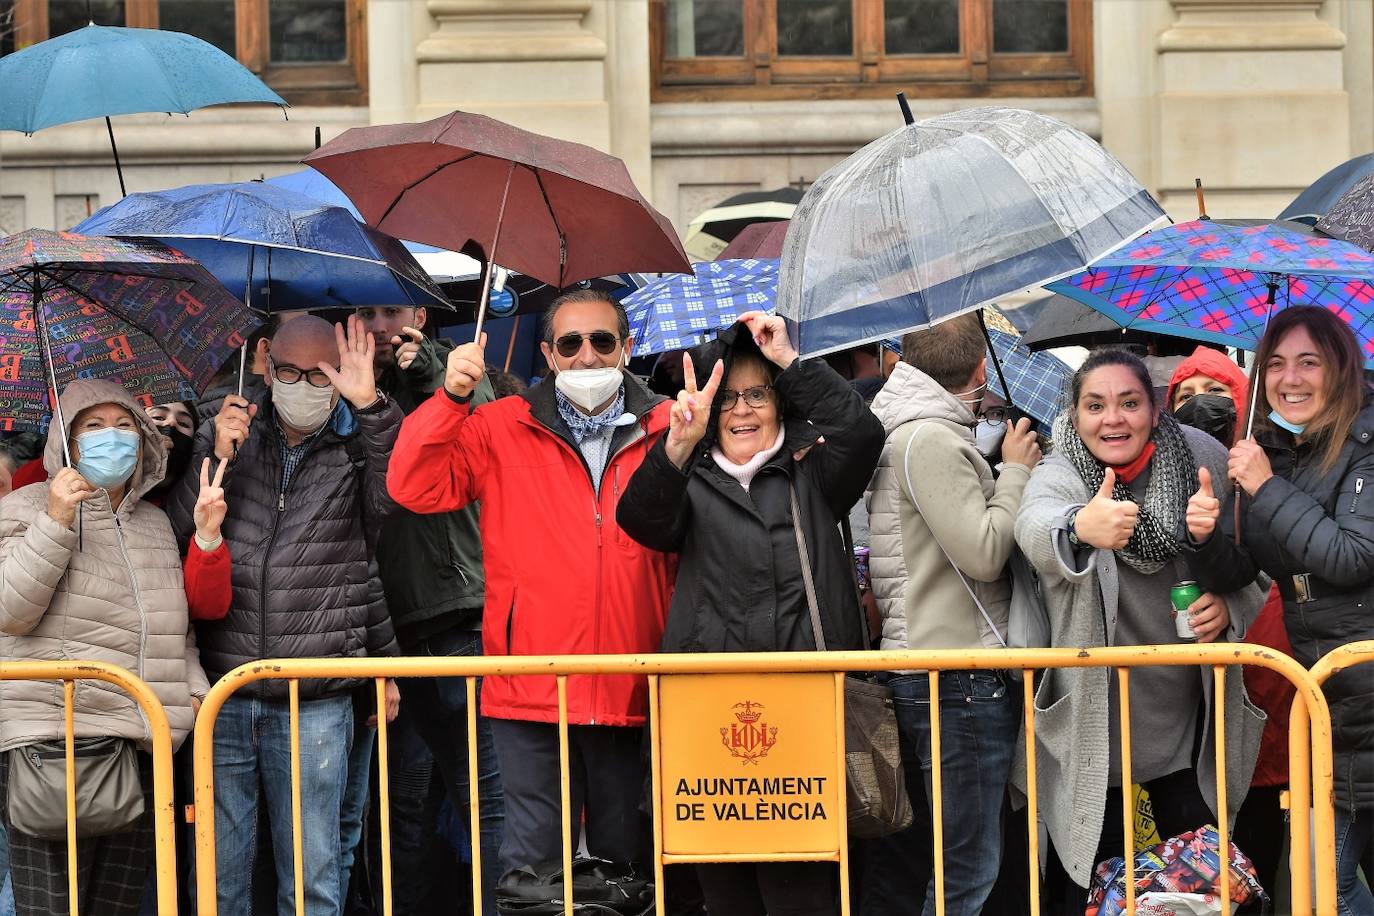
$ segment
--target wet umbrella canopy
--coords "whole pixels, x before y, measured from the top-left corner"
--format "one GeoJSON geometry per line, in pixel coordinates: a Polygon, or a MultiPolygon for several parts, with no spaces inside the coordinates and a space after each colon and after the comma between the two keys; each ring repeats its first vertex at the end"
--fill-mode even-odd
{"type": "Polygon", "coordinates": [[[118,382],[148,405],[197,397],[216,372],[258,323],[249,310],[195,261],[155,241],[99,238],[34,229],[0,240],[0,335],[5,341],[0,363],[0,424],[42,427],[51,408],[46,397],[50,386],[60,388],[75,378],[105,378],[118,382]]]}
{"type": "Polygon", "coordinates": [[[976,108],[908,125],[866,146],[823,175],[807,193],[790,223],[782,260],[778,312],[797,324],[798,347],[804,356],[817,355],[920,328],[980,306],[996,298],[1079,270],[1164,218],[1159,205],[1119,162],[1088,136],[1057,120],[1017,109],[976,108]]]}

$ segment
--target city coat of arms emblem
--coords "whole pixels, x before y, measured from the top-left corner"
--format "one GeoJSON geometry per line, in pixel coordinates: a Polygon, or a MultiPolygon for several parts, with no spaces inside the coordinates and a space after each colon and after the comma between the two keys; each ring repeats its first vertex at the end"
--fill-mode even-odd
{"type": "Polygon", "coordinates": [[[733,757],[738,758],[745,764],[757,764],[759,760],[767,755],[777,742],[778,727],[767,724],[763,717],[763,704],[748,700],[735,704],[732,708],[736,722],[720,728],[721,741],[733,757]]]}

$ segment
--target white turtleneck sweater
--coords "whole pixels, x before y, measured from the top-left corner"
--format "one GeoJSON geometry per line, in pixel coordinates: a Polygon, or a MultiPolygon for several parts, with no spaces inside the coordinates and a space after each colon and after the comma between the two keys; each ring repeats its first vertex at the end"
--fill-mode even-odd
{"type": "Polygon", "coordinates": [[[748,461],[742,464],[736,464],[724,455],[718,445],[712,447],[711,454],[714,461],[724,472],[739,482],[746,492],[749,490],[752,479],[761,467],[782,449],[785,436],[785,427],[780,422],[777,437],[771,446],[758,452],[748,461]]]}

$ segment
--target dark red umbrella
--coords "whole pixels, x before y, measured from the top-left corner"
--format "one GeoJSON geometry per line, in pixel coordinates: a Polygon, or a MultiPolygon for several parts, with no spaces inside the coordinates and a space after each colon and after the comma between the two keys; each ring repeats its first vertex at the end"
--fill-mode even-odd
{"type": "Polygon", "coordinates": [[[784,240],[787,229],[790,224],[790,220],[775,220],[773,221],[754,223],[744,228],[714,260],[737,259],[770,259],[781,258],[784,240]]]}
{"type": "Polygon", "coordinates": [[[690,272],[689,262],[671,224],[642,197],[621,160],[584,145],[534,134],[481,115],[456,112],[429,122],[354,128],[307,156],[304,162],[327,176],[351,199],[368,223],[394,236],[458,251],[470,242],[482,246],[487,260],[562,288],[580,280],[623,272],[690,272]]]}

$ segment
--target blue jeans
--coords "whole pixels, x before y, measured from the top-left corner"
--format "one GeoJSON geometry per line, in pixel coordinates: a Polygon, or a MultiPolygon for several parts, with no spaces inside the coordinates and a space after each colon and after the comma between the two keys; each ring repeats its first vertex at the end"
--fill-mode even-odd
{"type": "MultiPolygon", "coordinates": [[[[466,682],[464,678],[416,678],[399,680],[403,709],[428,747],[444,781],[450,802],[466,827],[469,823],[468,739],[466,682]]],[[[477,747],[480,844],[483,896],[481,911],[486,916],[496,916],[494,888],[503,872],[500,862],[500,849],[505,823],[505,804],[501,778],[489,721],[480,715],[477,720],[477,747]]],[[[455,629],[444,631],[405,648],[406,654],[425,657],[481,656],[482,652],[481,632],[455,629]]]]}
{"type": "Polygon", "coordinates": [[[349,753],[347,778],[340,816],[340,900],[346,907],[352,870],[363,827],[364,815],[367,809],[374,746],[376,742],[376,727],[366,725],[366,719],[373,713],[355,716],[353,742],[349,753]]]}
{"type": "MultiPolygon", "coordinates": [[[[216,723],[214,740],[215,821],[218,874],[218,910],[221,916],[250,916],[252,905],[252,865],[257,844],[260,793],[269,817],[278,885],[277,904],[279,916],[293,916],[295,893],[291,783],[290,715],[288,701],[232,696],[224,705],[216,723]]],[[[344,903],[339,899],[340,853],[340,821],[353,728],[353,706],[348,694],[300,702],[300,748],[303,879],[306,916],[341,916],[344,903]]]]}
{"type": "MultiPolygon", "coordinates": [[[[949,671],[940,673],[940,718],[945,907],[946,916],[978,916],[998,877],[1003,846],[1003,802],[1010,775],[1022,709],[1021,686],[997,671],[949,671]]],[[[923,774],[927,801],[933,810],[931,736],[928,675],[891,675],[886,680],[893,690],[896,716],[902,738],[914,748],[923,774]]],[[[924,913],[929,916],[936,912],[934,876],[926,887],[924,913]]],[[[932,831],[930,821],[912,827],[932,831]]]]}
{"type": "MultiPolygon", "coordinates": [[[[1339,916],[1374,916],[1374,895],[1360,880],[1358,872],[1363,854],[1374,835],[1374,810],[1360,809],[1353,812],[1343,805],[1337,805],[1335,813],[1335,839],[1338,910],[1339,916]]],[[[1374,876],[1366,876],[1373,880],[1374,876]]]]}

